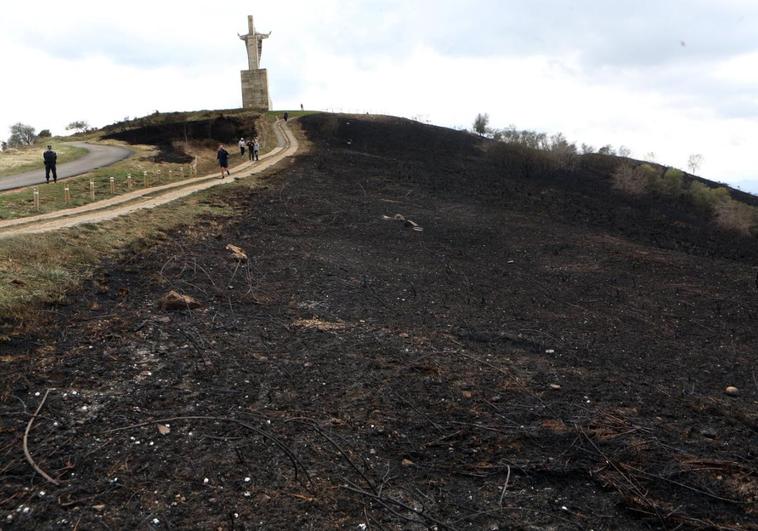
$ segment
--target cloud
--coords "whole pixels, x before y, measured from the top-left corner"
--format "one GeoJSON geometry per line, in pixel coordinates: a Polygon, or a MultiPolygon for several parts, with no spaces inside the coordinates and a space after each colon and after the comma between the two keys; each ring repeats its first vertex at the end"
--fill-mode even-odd
{"type": "Polygon", "coordinates": [[[639,155],[653,150],[661,161],[683,167],[693,151],[705,154],[704,175],[721,180],[752,179],[758,164],[750,145],[757,134],[758,55],[752,30],[758,21],[758,5],[742,0],[597,1],[593,0],[382,0],[261,3],[253,7],[241,0],[228,0],[220,7],[197,1],[133,1],[114,11],[111,4],[86,0],[63,3],[41,0],[30,18],[28,7],[9,3],[0,20],[0,40],[5,72],[14,72],[15,83],[4,82],[0,110],[0,137],[15,120],[63,133],[64,124],[81,118],[101,126],[122,118],[159,111],[238,107],[241,103],[238,72],[246,66],[245,50],[235,33],[246,31],[246,17],[253,8],[259,30],[274,32],[264,45],[263,66],[268,68],[274,106],[379,112],[418,117],[443,125],[469,126],[477,112],[489,112],[495,126],[513,125],[552,132],[561,131],[579,143],[628,145],[639,155]]]}

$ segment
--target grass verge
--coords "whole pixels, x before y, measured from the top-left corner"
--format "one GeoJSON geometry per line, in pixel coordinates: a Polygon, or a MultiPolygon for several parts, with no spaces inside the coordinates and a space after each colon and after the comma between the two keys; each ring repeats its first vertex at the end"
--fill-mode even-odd
{"type": "Polygon", "coordinates": [[[212,216],[216,224],[233,215],[234,210],[221,194],[234,196],[236,188],[258,186],[258,177],[231,183],[221,189],[212,189],[194,194],[158,209],[142,210],[101,224],[86,224],[56,232],[0,239],[0,344],[12,332],[23,331],[27,323],[38,323],[43,305],[58,304],[65,302],[67,294],[81,285],[93,275],[95,265],[107,258],[113,258],[133,252],[136,246],[159,245],[166,232],[181,226],[193,226],[203,217],[212,216]]]}
{"type": "MultiPolygon", "coordinates": [[[[188,179],[192,176],[190,165],[153,161],[159,150],[155,146],[145,145],[128,145],[129,149],[135,152],[133,156],[108,167],[55,183],[39,185],[40,203],[39,211],[34,206],[32,187],[0,193],[0,219],[13,219],[48,213],[80,206],[126,193],[132,190],[147,188],[188,179]],[[93,200],[90,191],[90,179],[95,183],[95,199],[93,200]],[[64,189],[69,186],[71,201],[65,201],[64,189]],[[110,177],[114,177],[114,188],[111,192],[110,177]],[[132,186],[130,190],[127,176],[131,176],[132,186]]],[[[217,169],[215,150],[202,143],[194,143],[187,148],[187,152],[197,157],[197,175],[203,175],[211,173],[217,169]]],[[[277,145],[272,126],[278,113],[268,113],[259,119],[257,128],[260,133],[262,154],[268,152],[277,145]]],[[[230,165],[234,166],[246,161],[248,157],[241,157],[235,146],[227,146],[231,156],[230,165]]]]}

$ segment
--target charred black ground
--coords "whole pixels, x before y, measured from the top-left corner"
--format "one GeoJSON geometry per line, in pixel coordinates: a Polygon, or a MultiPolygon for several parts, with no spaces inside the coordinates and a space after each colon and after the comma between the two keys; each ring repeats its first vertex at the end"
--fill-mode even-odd
{"type": "Polygon", "coordinates": [[[0,520],[13,528],[119,528],[408,529],[756,529],[758,421],[757,417],[755,239],[720,232],[690,209],[651,198],[634,201],[611,191],[607,170],[615,161],[591,157],[571,172],[551,170],[531,154],[493,154],[477,137],[402,120],[320,115],[301,119],[312,149],[284,169],[265,177],[261,188],[218,190],[208,200],[237,210],[232,218],[212,218],[134,247],[117,262],[103,264],[91,288],[75,295],[48,327],[3,346],[0,446],[0,520]],[[23,432],[47,388],[53,388],[32,428],[28,445],[39,465],[62,484],[50,485],[30,468],[21,452],[23,432]],[[204,308],[170,313],[159,309],[157,299],[171,288],[199,299],[204,308]],[[241,246],[252,259],[245,265],[229,259],[228,242],[241,246]],[[737,398],[723,394],[728,384],[740,389],[737,398]]]}
{"type": "Polygon", "coordinates": [[[156,162],[184,163],[191,162],[193,158],[181,148],[191,142],[205,144],[215,148],[220,143],[235,145],[240,138],[252,138],[257,135],[255,124],[258,115],[244,114],[240,116],[224,116],[223,114],[199,119],[188,119],[180,113],[175,116],[158,115],[152,118],[148,117],[139,121],[124,123],[112,127],[103,138],[126,142],[130,144],[153,145],[159,147],[159,153],[155,159],[156,162]]]}

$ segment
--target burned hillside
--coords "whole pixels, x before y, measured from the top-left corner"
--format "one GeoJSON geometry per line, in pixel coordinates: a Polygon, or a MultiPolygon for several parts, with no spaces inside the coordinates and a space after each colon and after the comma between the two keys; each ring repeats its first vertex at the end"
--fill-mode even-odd
{"type": "Polygon", "coordinates": [[[39,327],[2,344],[0,403],[0,521],[14,528],[431,529],[756,529],[758,498],[758,426],[756,240],[717,229],[690,207],[653,197],[628,198],[612,188],[608,171],[617,161],[592,156],[567,169],[532,152],[504,154],[475,136],[398,119],[317,115],[300,118],[307,150],[257,182],[240,181],[201,197],[226,211],[134,244],[118,258],[100,263],[91,282],[40,318],[39,327]],[[162,296],[173,290],[197,302],[170,309],[162,296]],[[27,461],[24,448],[52,481],[45,480],[27,461]]]}

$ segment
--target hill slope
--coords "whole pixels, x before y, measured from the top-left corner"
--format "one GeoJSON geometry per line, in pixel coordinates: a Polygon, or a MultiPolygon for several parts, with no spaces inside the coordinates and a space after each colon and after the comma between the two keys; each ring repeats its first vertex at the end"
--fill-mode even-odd
{"type": "Polygon", "coordinates": [[[3,466],[0,470],[0,515],[22,528],[105,524],[109,527],[333,528],[546,529],[748,528],[755,523],[758,494],[756,346],[755,238],[721,231],[688,207],[650,198],[633,200],[612,191],[605,159],[589,159],[572,172],[554,169],[528,154],[503,158],[474,136],[397,119],[319,115],[300,119],[311,150],[255,187],[239,186],[210,193],[208,200],[235,209],[231,218],[213,218],[137,246],[118,261],[102,264],[91,288],[75,295],[43,329],[2,346],[3,466]],[[40,466],[63,483],[54,487],[34,474],[19,449],[24,429],[44,390],[53,387],[28,443],[40,466]],[[200,309],[166,312],[156,301],[171,288],[201,300],[200,309]],[[241,246],[252,259],[243,264],[229,260],[228,242],[241,246]],[[737,398],[723,394],[728,384],[740,389],[737,398]]]}

